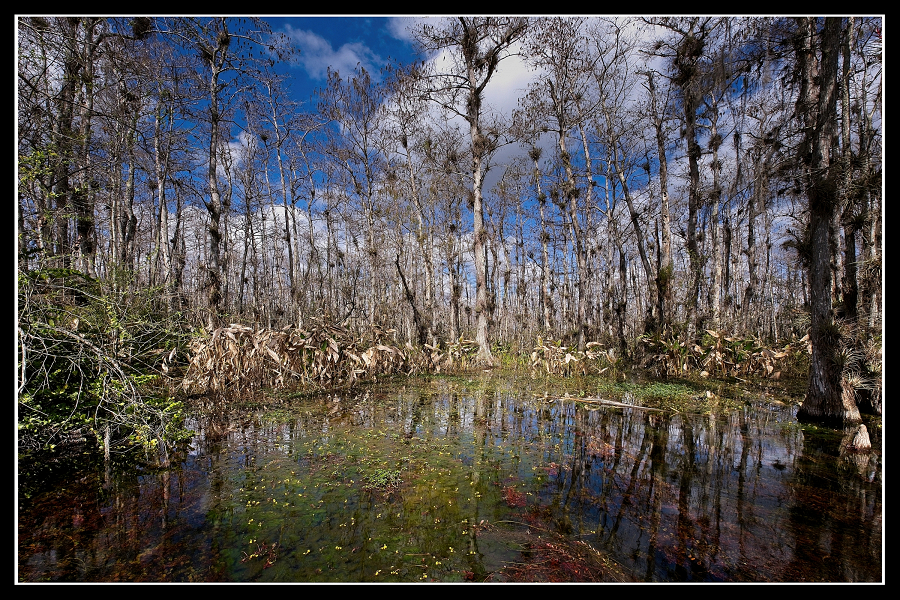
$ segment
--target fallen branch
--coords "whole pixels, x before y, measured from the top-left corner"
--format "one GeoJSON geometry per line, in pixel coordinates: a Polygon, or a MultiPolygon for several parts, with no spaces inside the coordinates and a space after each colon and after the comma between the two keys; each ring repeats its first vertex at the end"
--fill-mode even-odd
{"type": "Polygon", "coordinates": [[[559,397],[547,396],[543,396],[543,400],[569,400],[589,404],[597,404],[618,407],[631,408],[644,410],[668,412],[674,412],[666,409],[630,404],[601,398],[563,396],[559,397]]]}

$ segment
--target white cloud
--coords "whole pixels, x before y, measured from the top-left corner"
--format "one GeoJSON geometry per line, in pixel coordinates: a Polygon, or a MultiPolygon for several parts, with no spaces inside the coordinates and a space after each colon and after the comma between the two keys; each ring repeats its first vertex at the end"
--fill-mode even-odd
{"type": "Polygon", "coordinates": [[[285,29],[288,36],[292,38],[300,50],[300,55],[295,60],[298,65],[305,69],[312,79],[325,79],[329,67],[343,74],[347,74],[353,71],[359,63],[375,78],[381,66],[385,61],[365,44],[357,42],[345,44],[335,50],[327,39],[311,31],[295,29],[288,25],[285,29]]]}
{"type": "Polygon", "coordinates": [[[388,30],[393,37],[397,39],[409,42],[414,42],[415,40],[412,30],[419,22],[423,21],[423,18],[414,17],[392,17],[388,19],[388,30]]]}

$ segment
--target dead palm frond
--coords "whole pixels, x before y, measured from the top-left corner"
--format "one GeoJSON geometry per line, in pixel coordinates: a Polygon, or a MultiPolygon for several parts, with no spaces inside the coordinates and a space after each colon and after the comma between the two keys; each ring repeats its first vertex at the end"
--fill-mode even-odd
{"type": "Polygon", "coordinates": [[[181,385],[187,393],[218,394],[242,393],[265,387],[280,388],[291,385],[310,385],[316,387],[329,387],[378,375],[401,373],[410,374],[433,366],[440,350],[428,347],[420,352],[408,347],[405,351],[391,343],[394,331],[372,326],[362,334],[353,334],[345,328],[325,321],[316,321],[308,328],[256,329],[234,323],[215,330],[206,338],[193,340],[190,351],[190,361],[181,385]]]}

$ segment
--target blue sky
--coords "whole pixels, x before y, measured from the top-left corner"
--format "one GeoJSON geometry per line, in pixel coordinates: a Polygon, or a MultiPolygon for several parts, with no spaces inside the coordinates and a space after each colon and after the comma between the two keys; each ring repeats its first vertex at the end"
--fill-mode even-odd
{"type": "MultiPolygon", "coordinates": [[[[429,17],[397,15],[392,17],[380,16],[298,16],[262,17],[271,26],[273,31],[287,34],[300,52],[293,67],[289,69],[294,99],[305,103],[307,109],[314,109],[316,100],[310,96],[326,82],[327,69],[337,70],[345,77],[360,63],[377,82],[382,69],[392,62],[406,64],[426,58],[416,54],[414,41],[407,27],[418,21],[423,21],[429,17]]],[[[518,105],[518,98],[533,76],[533,72],[518,56],[503,61],[485,91],[485,104],[503,114],[509,115],[518,105]]],[[[502,149],[495,159],[499,165],[512,153],[517,153],[521,150],[516,146],[502,149]]],[[[487,190],[499,178],[503,168],[499,168],[487,175],[487,190]]]]}
{"type": "Polygon", "coordinates": [[[296,64],[290,71],[297,100],[308,101],[315,88],[324,84],[328,66],[344,74],[351,72],[358,63],[367,69],[374,78],[378,77],[380,70],[394,60],[406,64],[416,59],[413,42],[404,29],[409,19],[401,17],[359,16],[317,16],[293,17],[265,17],[274,31],[287,33],[300,51],[296,64]]]}

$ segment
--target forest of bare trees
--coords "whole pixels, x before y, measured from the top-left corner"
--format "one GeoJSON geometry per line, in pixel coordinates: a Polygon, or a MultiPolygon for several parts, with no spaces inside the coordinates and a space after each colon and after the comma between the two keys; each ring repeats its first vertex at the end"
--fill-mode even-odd
{"type": "Polygon", "coordinates": [[[584,348],[592,341],[637,359],[646,340],[699,341],[704,335],[743,336],[774,346],[809,335],[812,349],[810,387],[801,414],[853,422],[859,409],[880,412],[880,398],[854,392],[855,365],[882,331],[882,75],[880,18],[674,17],[465,17],[428,22],[413,31],[423,62],[393,66],[383,73],[331,71],[313,99],[292,98],[285,66],[296,50],[263,18],[174,18],[43,17],[17,18],[18,251],[20,336],[45,297],[22,287],[71,273],[97,283],[115,306],[140,303],[142,321],[165,321],[168,328],[209,332],[230,322],[273,330],[323,319],[355,331],[375,326],[396,330],[396,342],[437,347],[474,339],[480,361],[491,364],[498,352],[530,352],[538,338],[584,348]],[[514,111],[502,112],[485,100],[485,89],[512,59],[534,69],[514,111]]]}

